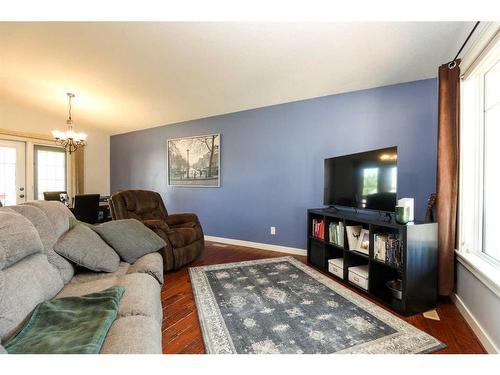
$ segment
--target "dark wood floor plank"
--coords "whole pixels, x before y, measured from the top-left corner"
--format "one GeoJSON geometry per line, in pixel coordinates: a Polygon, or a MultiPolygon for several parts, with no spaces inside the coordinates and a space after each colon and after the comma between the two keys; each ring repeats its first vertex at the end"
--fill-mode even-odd
{"type": "MultiPolygon", "coordinates": [[[[205,353],[204,345],[195,305],[188,269],[186,266],[178,271],[167,273],[164,277],[164,283],[161,294],[164,318],[162,327],[163,337],[163,353],[168,354],[192,354],[205,353]]],[[[435,321],[424,318],[421,314],[409,317],[403,317],[391,311],[391,312],[418,328],[432,335],[446,344],[448,348],[435,352],[441,354],[459,354],[486,353],[477,338],[452,302],[448,300],[439,301],[437,311],[441,320],[435,321]]],[[[203,255],[197,260],[189,265],[190,267],[243,261],[286,256],[286,254],[251,248],[229,245],[224,247],[216,246],[208,241],[203,255]]],[[[340,283],[343,285],[380,306],[385,307],[346,284],[340,283]]],[[[295,259],[306,263],[306,257],[293,255],[295,259]]]]}

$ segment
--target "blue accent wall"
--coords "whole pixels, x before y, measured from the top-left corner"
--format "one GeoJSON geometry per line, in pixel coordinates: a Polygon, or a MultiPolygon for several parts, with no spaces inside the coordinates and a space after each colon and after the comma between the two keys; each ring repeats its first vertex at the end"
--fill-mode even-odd
{"type": "Polygon", "coordinates": [[[321,207],[323,196],[323,160],[329,157],[398,145],[398,192],[400,197],[415,197],[417,219],[423,219],[428,196],[436,189],[437,132],[437,79],[430,79],[323,97],[196,120],[118,135],[111,137],[111,192],[124,189],[139,188],[160,191],[169,212],[194,212],[198,214],[207,235],[302,248],[306,247],[306,208],[321,207]],[[167,187],[167,138],[221,132],[221,188],[167,187]],[[270,236],[270,225],[278,228],[275,236],[270,236]]]}

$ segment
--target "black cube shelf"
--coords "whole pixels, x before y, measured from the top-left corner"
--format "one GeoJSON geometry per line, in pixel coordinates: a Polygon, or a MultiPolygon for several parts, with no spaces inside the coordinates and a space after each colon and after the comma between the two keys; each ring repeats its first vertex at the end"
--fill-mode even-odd
{"type": "MultiPolygon", "coordinates": [[[[394,222],[392,218],[368,212],[357,213],[347,210],[341,210],[324,208],[308,209],[308,238],[307,253],[308,263],[324,271],[328,271],[328,259],[343,258],[344,271],[342,281],[351,285],[356,286],[348,281],[348,268],[359,265],[368,265],[369,275],[368,290],[357,288],[402,315],[411,315],[427,311],[436,307],[437,299],[437,243],[438,223],[414,223],[403,225],[394,222]],[[344,226],[359,225],[368,230],[370,234],[369,255],[349,249],[347,236],[344,229],[344,247],[330,243],[328,236],[328,226],[330,222],[343,222],[344,226]],[[401,264],[387,263],[374,258],[374,233],[389,233],[397,235],[401,242],[401,264]],[[393,296],[386,283],[395,279],[402,279],[402,295],[400,300],[393,296]],[[314,219],[323,219],[325,238],[314,238],[312,228],[314,219]]],[[[335,274],[331,276],[338,278],[335,274]]]]}

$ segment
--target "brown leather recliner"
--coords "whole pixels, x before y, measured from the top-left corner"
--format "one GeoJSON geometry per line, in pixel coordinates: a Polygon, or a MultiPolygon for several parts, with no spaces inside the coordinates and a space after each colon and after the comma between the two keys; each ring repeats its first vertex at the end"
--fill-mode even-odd
{"type": "Polygon", "coordinates": [[[164,271],[175,270],[192,261],[200,255],[204,247],[204,236],[202,228],[197,216],[192,213],[168,214],[160,194],[152,191],[140,190],[126,190],[113,194],[110,198],[109,203],[112,216],[114,220],[134,218],[138,220],[154,231],[165,240],[167,246],[160,251],[163,257],[164,271]]]}

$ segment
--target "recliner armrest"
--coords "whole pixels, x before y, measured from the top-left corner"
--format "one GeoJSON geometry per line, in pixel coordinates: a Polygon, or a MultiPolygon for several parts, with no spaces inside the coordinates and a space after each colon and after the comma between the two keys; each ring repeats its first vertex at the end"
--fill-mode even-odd
{"type": "Polygon", "coordinates": [[[175,214],[171,214],[166,218],[166,222],[168,225],[173,226],[182,224],[190,222],[198,223],[199,221],[197,215],[193,213],[179,213],[175,214]]]}
{"type": "Polygon", "coordinates": [[[163,221],[155,219],[156,220],[143,220],[142,223],[150,229],[156,232],[157,230],[161,230],[162,231],[166,234],[170,229],[169,225],[163,221]]]}

